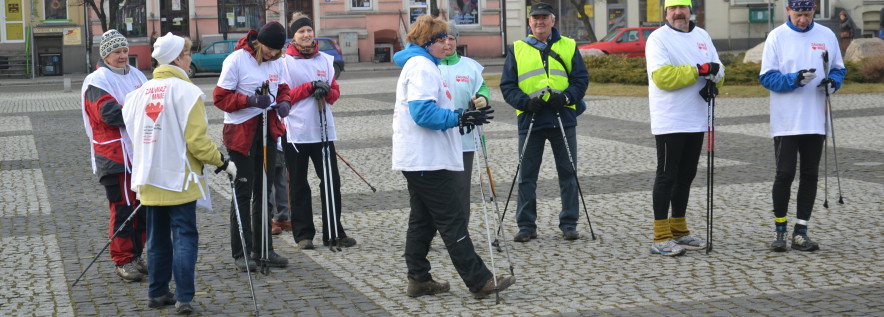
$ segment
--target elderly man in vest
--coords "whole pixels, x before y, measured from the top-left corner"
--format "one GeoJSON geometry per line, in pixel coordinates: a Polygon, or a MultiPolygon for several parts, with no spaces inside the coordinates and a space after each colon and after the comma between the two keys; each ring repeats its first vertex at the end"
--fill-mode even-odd
{"type": "Polygon", "coordinates": [[[559,214],[559,227],[565,240],[575,240],[580,238],[576,228],[579,215],[577,179],[576,170],[572,167],[568,157],[569,151],[576,168],[577,161],[576,118],[586,107],[582,100],[588,85],[589,74],[572,38],[561,36],[555,26],[556,18],[550,5],[545,3],[537,3],[531,7],[529,20],[530,34],[525,39],[517,41],[508,49],[500,84],[505,101],[516,109],[518,126],[521,166],[519,177],[518,205],[516,215],[519,231],[513,239],[517,242],[526,242],[537,237],[535,221],[537,217],[536,185],[545,143],[549,140],[555,159],[563,208],[559,214]]]}

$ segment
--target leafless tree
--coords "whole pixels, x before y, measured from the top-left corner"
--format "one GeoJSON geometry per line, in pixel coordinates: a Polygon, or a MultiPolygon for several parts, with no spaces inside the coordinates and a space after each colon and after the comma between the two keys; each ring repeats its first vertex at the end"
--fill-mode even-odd
{"type": "Polygon", "coordinates": [[[107,0],[107,7],[105,4],[106,0],[76,0],[71,4],[78,5],[88,5],[98,18],[103,32],[115,27],[117,24],[117,18],[119,14],[120,8],[127,0],[107,0]]]}
{"type": "Polygon", "coordinates": [[[588,40],[591,42],[595,42],[597,41],[589,16],[585,10],[585,6],[588,2],[592,4],[593,0],[569,0],[569,1],[576,11],[579,12],[578,17],[582,22],[587,32],[588,40]]]}

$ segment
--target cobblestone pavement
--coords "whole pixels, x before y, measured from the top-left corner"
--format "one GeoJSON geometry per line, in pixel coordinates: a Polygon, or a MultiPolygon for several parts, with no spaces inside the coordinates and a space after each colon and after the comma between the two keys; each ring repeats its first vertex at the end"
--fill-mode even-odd
{"type": "MultiPolygon", "coordinates": [[[[391,123],[395,78],[340,80],[343,97],[335,106],[339,153],[378,190],[375,194],[342,163],[343,226],[360,244],[336,253],[325,248],[299,251],[289,234],[277,236],[276,250],[291,259],[291,266],[253,277],[260,310],[266,316],[509,315],[822,315],[880,315],[884,308],[884,257],[881,213],[884,208],[884,125],[883,95],[834,95],[833,102],[844,205],[836,204],[838,190],[831,151],[829,157],[829,209],[822,208],[824,192],[822,176],[810,234],[822,244],[819,252],[773,254],[766,249],[773,236],[770,190],[773,178],[773,146],[768,134],[767,98],[719,99],[717,111],[714,250],[709,256],[698,250],[676,259],[649,255],[652,221],[650,195],[656,161],[645,98],[586,97],[590,108],[579,120],[578,139],[579,174],[596,240],[592,240],[582,212],[580,223],[581,240],[564,242],[556,225],[560,204],[551,151],[546,151],[538,188],[538,239],[524,244],[507,243],[509,252],[489,252],[481,195],[474,184],[471,235],[481,257],[503,275],[513,266],[518,283],[500,295],[501,302],[473,300],[454,269],[439,238],[430,253],[435,278],[452,282],[451,293],[414,299],[405,296],[405,264],[402,256],[408,208],[404,177],[390,169],[391,123]]],[[[76,287],[70,285],[107,241],[107,203],[95,176],[91,174],[76,89],[71,93],[49,91],[38,93],[3,92],[0,106],[0,315],[161,316],[172,314],[172,309],[148,309],[145,282],[125,283],[115,276],[108,254],[101,256],[76,287]]],[[[199,211],[200,254],[197,266],[196,313],[209,316],[245,316],[254,313],[246,274],[235,271],[230,256],[228,217],[230,190],[222,176],[210,177],[215,211],[199,211]]],[[[484,128],[501,212],[518,162],[514,114],[493,89],[494,123],[484,128]]],[[[688,221],[696,236],[705,236],[705,161],[702,157],[689,208],[688,221]]],[[[209,106],[210,134],[220,145],[222,112],[209,106]]],[[[504,242],[517,231],[511,202],[504,223],[504,242]]],[[[213,85],[202,86],[209,97],[213,85]]],[[[317,187],[318,179],[311,174],[310,183],[317,187]]],[[[794,221],[794,199],[789,217],[794,221]]],[[[489,220],[496,210],[489,205],[489,220]]],[[[318,211],[318,196],[312,200],[318,211]]]]}

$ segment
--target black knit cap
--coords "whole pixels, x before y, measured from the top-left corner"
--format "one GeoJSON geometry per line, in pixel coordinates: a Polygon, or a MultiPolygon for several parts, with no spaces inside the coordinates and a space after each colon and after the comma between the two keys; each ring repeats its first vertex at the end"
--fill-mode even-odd
{"type": "Polygon", "coordinates": [[[257,40],[264,45],[270,48],[280,50],[282,49],[285,43],[285,29],[280,23],[276,22],[271,22],[264,25],[259,31],[257,36],[257,40]]]}

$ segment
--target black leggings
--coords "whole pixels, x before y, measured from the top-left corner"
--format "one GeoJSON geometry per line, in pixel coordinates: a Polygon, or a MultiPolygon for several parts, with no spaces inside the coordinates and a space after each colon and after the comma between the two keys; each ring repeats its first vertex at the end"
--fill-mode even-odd
{"type": "Polygon", "coordinates": [[[819,165],[825,139],[825,135],[810,134],[806,135],[779,136],[774,138],[776,166],[776,174],[772,189],[773,209],[775,217],[786,217],[790,198],[792,183],[795,177],[797,158],[801,157],[799,184],[797,195],[797,218],[803,220],[809,220],[812,211],[817,189],[819,165]]]}
{"type": "Polygon", "coordinates": [[[669,217],[669,207],[672,206],[672,217],[685,217],[691,184],[697,172],[697,165],[702,147],[704,136],[704,132],[694,133],[676,133],[659,135],[655,135],[657,150],[657,168],[653,191],[654,220],[663,220],[669,217]]]}

